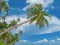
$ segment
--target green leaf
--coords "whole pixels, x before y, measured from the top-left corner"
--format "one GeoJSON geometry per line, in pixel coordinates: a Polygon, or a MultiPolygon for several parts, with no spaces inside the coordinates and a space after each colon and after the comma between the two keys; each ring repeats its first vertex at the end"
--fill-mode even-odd
{"type": "Polygon", "coordinates": [[[0,41],[0,45],[8,45],[8,44],[1,42],[0,41]]]}

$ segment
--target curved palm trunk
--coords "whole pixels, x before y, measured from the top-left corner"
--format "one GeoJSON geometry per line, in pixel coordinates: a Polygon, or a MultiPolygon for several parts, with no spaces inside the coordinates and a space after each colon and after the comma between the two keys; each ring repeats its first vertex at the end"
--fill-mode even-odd
{"type": "Polygon", "coordinates": [[[1,36],[12,29],[14,29],[14,28],[22,25],[30,21],[31,20],[28,20],[24,22],[16,25],[17,26],[11,27],[7,29],[1,33],[0,32],[0,36],[1,36]]]}
{"type": "Polygon", "coordinates": [[[15,39],[15,41],[10,44],[10,45],[14,45],[16,41],[15,39]]]}

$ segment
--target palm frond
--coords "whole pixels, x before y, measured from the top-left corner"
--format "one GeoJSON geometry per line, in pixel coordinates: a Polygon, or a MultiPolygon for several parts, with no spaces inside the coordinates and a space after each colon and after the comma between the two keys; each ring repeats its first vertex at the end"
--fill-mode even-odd
{"type": "Polygon", "coordinates": [[[36,20],[37,16],[34,16],[34,17],[30,19],[30,23],[34,22],[36,20]]]}
{"type": "Polygon", "coordinates": [[[40,12],[45,16],[49,17],[51,20],[51,18],[50,14],[49,14],[44,11],[40,12]]]}

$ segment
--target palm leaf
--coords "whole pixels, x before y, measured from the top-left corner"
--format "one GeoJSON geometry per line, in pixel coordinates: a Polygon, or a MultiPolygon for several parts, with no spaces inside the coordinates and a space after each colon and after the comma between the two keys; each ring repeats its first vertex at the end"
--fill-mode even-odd
{"type": "Polygon", "coordinates": [[[51,16],[47,13],[44,11],[40,12],[45,16],[49,17],[51,20],[51,16]]]}
{"type": "Polygon", "coordinates": [[[34,22],[35,21],[37,16],[34,16],[34,17],[30,19],[30,23],[34,22]]]}

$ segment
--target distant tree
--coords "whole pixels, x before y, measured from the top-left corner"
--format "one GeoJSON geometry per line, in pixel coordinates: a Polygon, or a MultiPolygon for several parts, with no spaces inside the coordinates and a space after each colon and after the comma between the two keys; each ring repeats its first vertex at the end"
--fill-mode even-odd
{"type": "MultiPolygon", "coordinates": [[[[4,31],[7,31],[5,29],[7,29],[9,28],[12,27],[18,24],[16,23],[21,20],[19,18],[17,20],[12,20],[9,25],[5,20],[6,20],[7,17],[8,16],[8,10],[9,10],[9,8],[8,6],[4,0],[2,0],[0,1],[0,14],[2,11],[3,13],[5,12],[5,14],[4,15],[0,15],[0,20],[2,20],[2,21],[0,21],[0,33],[4,32],[4,31]],[[3,11],[5,11],[3,12],[3,11]]],[[[19,38],[18,38],[19,36],[18,36],[19,34],[22,35],[22,33],[20,33],[20,32],[22,32],[21,30],[19,33],[17,33],[15,35],[12,35],[12,32],[11,31],[9,31],[3,34],[2,36],[0,36],[0,45],[14,45],[16,41],[17,42],[19,38]],[[5,44],[6,43],[6,44],[5,44]]],[[[16,28],[15,28],[16,29],[16,28]]],[[[12,30],[13,30],[13,29],[12,30]]]]}

